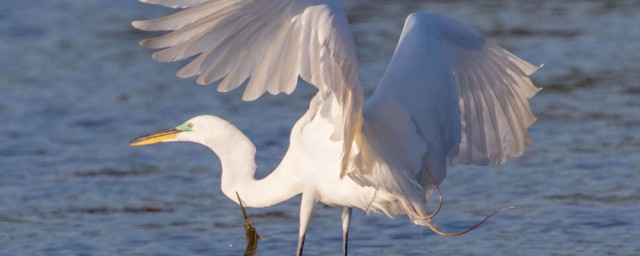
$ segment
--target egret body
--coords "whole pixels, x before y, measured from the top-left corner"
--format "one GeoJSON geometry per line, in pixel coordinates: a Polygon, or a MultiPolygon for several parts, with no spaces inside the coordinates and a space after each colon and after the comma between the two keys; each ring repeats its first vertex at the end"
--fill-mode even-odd
{"type": "Polygon", "coordinates": [[[237,192],[247,207],[267,207],[301,194],[299,238],[297,254],[302,254],[306,229],[314,206],[318,202],[342,208],[343,254],[347,253],[348,227],[353,206],[368,212],[381,212],[391,216],[405,214],[417,225],[425,225],[441,235],[458,235],[440,232],[430,221],[436,212],[427,211],[427,203],[445,177],[447,165],[453,160],[465,164],[501,164],[510,156],[520,156],[530,143],[527,129],[535,120],[527,100],[539,91],[528,78],[537,68],[485,39],[470,27],[444,16],[426,13],[409,14],[391,62],[374,94],[365,102],[359,77],[354,43],[345,15],[338,4],[331,0],[291,0],[269,1],[239,0],[140,0],[145,2],[185,9],[172,15],[153,20],[133,22],[134,27],[145,30],[169,30],[168,34],[142,41],[140,45],[151,48],[166,48],[152,56],[159,61],[173,61],[194,57],[177,75],[181,77],[196,77],[199,84],[218,83],[218,91],[226,92],[245,85],[243,100],[253,100],[266,93],[292,93],[300,77],[318,89],[307,111],[293,126],[288,151],[276,169],[263,179],[255,179],[255,147],[247,137],[229,122],[213,116],[198,116],[171,130],[134,139],[133,146],[173,141],[189,141],[205,145],[220,158],[222,169],[221,189],[226,196],[238,204],[237,192]]]}

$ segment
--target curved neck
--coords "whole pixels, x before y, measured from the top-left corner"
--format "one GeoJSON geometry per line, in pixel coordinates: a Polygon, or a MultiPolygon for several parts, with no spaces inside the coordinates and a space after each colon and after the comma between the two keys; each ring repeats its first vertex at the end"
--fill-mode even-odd
{"type": "Polygon", "coordinates": [[[267,207],[282,202],[291,198],[302,192],[299,180],[298,172],[294,170],[289,171],[287,165],[281,164],[265,178],[256,181],[254,175],[256,170],[255,157],[256,150],[254,145],[247,137],[234,127],[225,132],[226,134],[219,141],[215,139],[209,139],[205,141],[199,142],[212,150],[220,159],[222,168],[221,183],[222,192],[229,198],[238,204],[236,193],[237,192],[245,205],[249,207],[267,207]]]}

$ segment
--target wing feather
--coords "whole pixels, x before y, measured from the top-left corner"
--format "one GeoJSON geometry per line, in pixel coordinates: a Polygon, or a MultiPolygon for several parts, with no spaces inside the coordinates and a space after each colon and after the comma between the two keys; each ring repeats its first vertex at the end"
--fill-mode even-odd
{"type": "Polygon", "coordinates": [[[174,14],[152,20],[132,22],[133,26],[142,30],[171,32],[164,35],[141,41],[142,46],[150,48],[166,48],[152,55],[154,59],[160,61],[175,61],[193,57],[188,64],[178,71],[177,75],[184,78],[198,76],[196,82],[203,85],[218,82],[218,91],[225,92],[246,85],[242,100],[255,100],[266,92],[273,94],[290,93],[295,89],[299,78],[317,87],[322,99],[335,98],[341,113],[314,108],[324,104],[312,104],[309,111],[317,111],[329,120],[333,120],[335,129],[331,139],[344,141],[341,176],[345,173],[352,145],[361,137],[363,94],[359,78],[353,38],[343,11],[334,0],[291,0],[269,1],[241,0],[140,0],[146,3],[159,4],[175,8],[186,8],[174,14]]]}
{"type": "Polygon", "coordinates": [[[140,0],[140,2],[152,4],[157,4],[172,8],[186,8],[195,6],[206,2],[210,0],[140,0]]]}
{"type": "MultiPolygon", "coordinates": [[[[171,4],[167,7],[180,6],[176,8],[189,8],[179,12],[163,17],[155,19],[142,21],[135,21],[131,24],[138,29],[149,31],[171,31],[180,29],[196,22],[205,20],[207,17],[211,18],[228,15],[230,11],[235,10],[234,6],[238,1],[236,0],[228,1],[216,1],[196,0],[204,3],[200,5],[191,3],[179,4],[171,4]]],[[[167,4],[159,2],[162,0],[153,3],[167,6],[167,4]]],[[[141,2],[147,3],[151,3],[150,0],[141,0],[141,2]]],[[[176,3],[179,1],[172,1],[176,3]]]]}
{"type": "Polygon", "coordinates": [[[468,26],[446,17],[427,13],[415,13],[408,17],[399,42],[391,62],[379,86],[364,107],[363,146],[359,153],[353,155],[354,166],[349,170],[349,176],[362,185],[376,187],[397,195],[406,213],[417,223],[422,222],[427,215],[424,207],[433,190],[446,177],[446,167],[449,160],[456,159],[461,163],[482,165],[503,163],[508,156],[515,157],[521,155],[530,142],[527,129],[535,120],[527,101],[539,90],[528,77],[538,69],[496,45],[486,42],[484,38],[468,26]]]}
{"type": "Polygon", "coordinates": [[[140,0],[140,2],[152,4],[157,4],[172,8],[186,8],[195,6],[206,2],[210,0],[140,0]]]}

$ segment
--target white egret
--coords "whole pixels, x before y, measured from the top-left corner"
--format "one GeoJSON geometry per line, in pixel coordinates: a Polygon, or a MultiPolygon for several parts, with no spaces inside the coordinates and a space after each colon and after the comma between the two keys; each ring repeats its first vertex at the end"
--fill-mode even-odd
{"type": "Polygon", "coordinates": [[[132,22],[134,27],[148,31],[167,30],[167,34],[142,41],[140,45],[150,48],[167,48],[152,55],[157,61],[173,61],[195,57],[176,74],[180,77],[196,77],[199,84],[218,82],[218,91],[227,92],[246,84],[243,100],[253,100],[266,93],[291,93],[295,88],[299,77],[317,88],[318,92],[311,101],[309,109],[295,124],[291,132],[289,149],[276,169],[264,179],[255,180],[255,147],[247,137],[230,123],[214,116],[198,116],[171,130],[135,139],[130,143],[134,146],[171,141],[189,141],[205,145],[219,157],[222,167],[221,189],[226,196],[237,203],[236,191],[248,207],[267,207],[301,194],[298,256],[302,253],[306,229],[314,206],[318,202],[342,208],[343,251],[346,255],[351,208],[355,207],[371,212],[381,212],[391,216],[405,214],[417,225],[426,225],[442,235],[433,225],[426,205],[445,177],[447,165],[454,159],[463,164],[501,164],[510,156],[520,156],[530,143],[527,129],[535,120],[527,100],[538,92],[529,77],[537,68],[485,39],[470,27],[447,17],[426,13],[409,14],[390,64],[374,94],[365,103],[358,72],[354,41],[344,12],[334,0],[139,0],[143,2],[185,9],[171,15],[153,20],[132,22]]]}

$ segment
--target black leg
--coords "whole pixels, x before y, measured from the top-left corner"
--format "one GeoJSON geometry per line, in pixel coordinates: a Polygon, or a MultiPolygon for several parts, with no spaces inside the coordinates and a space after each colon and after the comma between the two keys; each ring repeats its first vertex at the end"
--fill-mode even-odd
{"type": "Polygon", "coordinates": [[[342,216],[343,239],[343,256],[347,256],[348,246],[348,238],[350,219],[352,211],[352,208],[348,207],[343,207],[342,216]]]}
{"type": "Polygon", "coordinates": [[[297,249],[296,256],[302,256],[303,246],[304,248],[305,235],[304,235],[300,237],[299,238],[297,249]]]}

